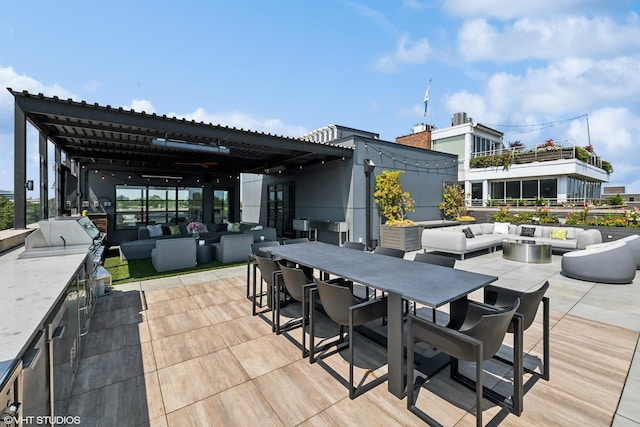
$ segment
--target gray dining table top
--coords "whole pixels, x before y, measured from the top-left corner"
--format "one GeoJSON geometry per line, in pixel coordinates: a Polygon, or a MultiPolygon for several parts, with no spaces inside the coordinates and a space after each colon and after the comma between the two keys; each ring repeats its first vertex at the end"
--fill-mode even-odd
{"type": "Polygon", "coordinates": [[[430,307],[438,307],[460,298],[497,280],[496,276],[476,273],[357,250],[344,248],[329,243],[313,242],[279,246],[264,248],[275,258],[286,259],[304,266],[311,267],[383,291],[397,293],[406,299],[421,303],[430,307]]]}

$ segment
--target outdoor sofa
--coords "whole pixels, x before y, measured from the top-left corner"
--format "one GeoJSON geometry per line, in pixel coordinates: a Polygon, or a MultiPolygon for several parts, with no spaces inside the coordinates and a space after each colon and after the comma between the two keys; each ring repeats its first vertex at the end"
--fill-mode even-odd
{"type": "Polygon", "coordinates": [[[489,252],[502,245],[502,241],[506,239],[527,239],[542,243],[552,244],[552,250],[561,250],[565,251],[583,249],[588,245],[601,243],[603,239],[599,230],[586,230],[581,228],[525,224],[515,224],[495,222],[436,228],[427,228],[423,230],[421,237],[421,245],[424,250],[435,251],[457,254],[463,259],[465,254],[481,250],[489,250],[489,252]]]}
{"type": "MultiPolygon", "coordinates": [[[[168,239],[185,238],[185,237],[194,238],[194,235],[188,231],[185,224],[175,225],[154,225],[142,226],[138,228],[138,239],[121,243],[119,251],[121,260],[125,260],[146,259],[151,257],[151,252],[155,247],[158,240],[168,239]]],[[[277,240],[277,234],[275,228],[267,227],[263,227],[257,224],[249,223],[238,223],[235,229],[231,229],[230,224],[206,224],[206,230],[199,233],[199,239],[205,240],[208,245],[220,241],[221,236],[233,234],[251,234],[254,241],[260,241],[263,235],[265,240],[277,240]]]]}
{"type": "Polygon", "coordinates": [[[591,246],[587,249],[564,254],[561,261],[562,274],[569,277],[586,281],[613,284],[626,284],[630,283],[634,280],[636,272],[636,257],[629,243],[621,240],[612,242],[601,245],[595,245],[591,246]]]}

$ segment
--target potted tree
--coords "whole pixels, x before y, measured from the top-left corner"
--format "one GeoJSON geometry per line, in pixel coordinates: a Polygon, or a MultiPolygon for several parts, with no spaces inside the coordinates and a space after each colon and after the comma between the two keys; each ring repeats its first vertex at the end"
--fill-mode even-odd
{"type": "Polygon", "coordinates": [[[403,171],[397,171],[383,170],[376,178],[374,193],[374,200],[379,209],[382,220],[380,231],[381,246],[399,249],[406,251],[416,250],[420,248],[419,227],[411,220],[406,218],[406,213],[414,211],[413,200],[408,192],[403,191],[400,179],[400,176],[403,171]]]}
{"type": "Polygon", "coordinates": [[[446,219],[469,222],[475,220],[475,218],[471,217],[465,204],[465,195],[462,186],[458,185],[448,185],[444,187],[443,194],[443,201],[440,202],[438,206],[446,219]]]}

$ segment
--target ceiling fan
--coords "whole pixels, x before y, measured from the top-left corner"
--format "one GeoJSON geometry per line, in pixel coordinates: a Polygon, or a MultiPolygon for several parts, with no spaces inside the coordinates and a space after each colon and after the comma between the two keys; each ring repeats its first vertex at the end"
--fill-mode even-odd
{"type": "Polygon", "coordinates": [[[206,169],[213,166],[217,166],[219,163],[215,161],[207,161],[203,162],[176,162],[173,164],[178,165],[199,166],[206,169]]]}

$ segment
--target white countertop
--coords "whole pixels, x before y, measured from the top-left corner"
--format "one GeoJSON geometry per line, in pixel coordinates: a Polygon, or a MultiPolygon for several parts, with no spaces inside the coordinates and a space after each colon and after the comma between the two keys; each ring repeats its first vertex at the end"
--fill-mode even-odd
{"type": "Polygon", "coordinates": [[[24,251],[22,247],[0,256],[0,309],[3,315],[0,324],[0,386],[4,381],[6,375],[10,373],[15,361],[20,358],[65,290],[69,282],[78,268],[84,261],[88,253],[35,258],[18,259],[18,254],[24,251]]]}

